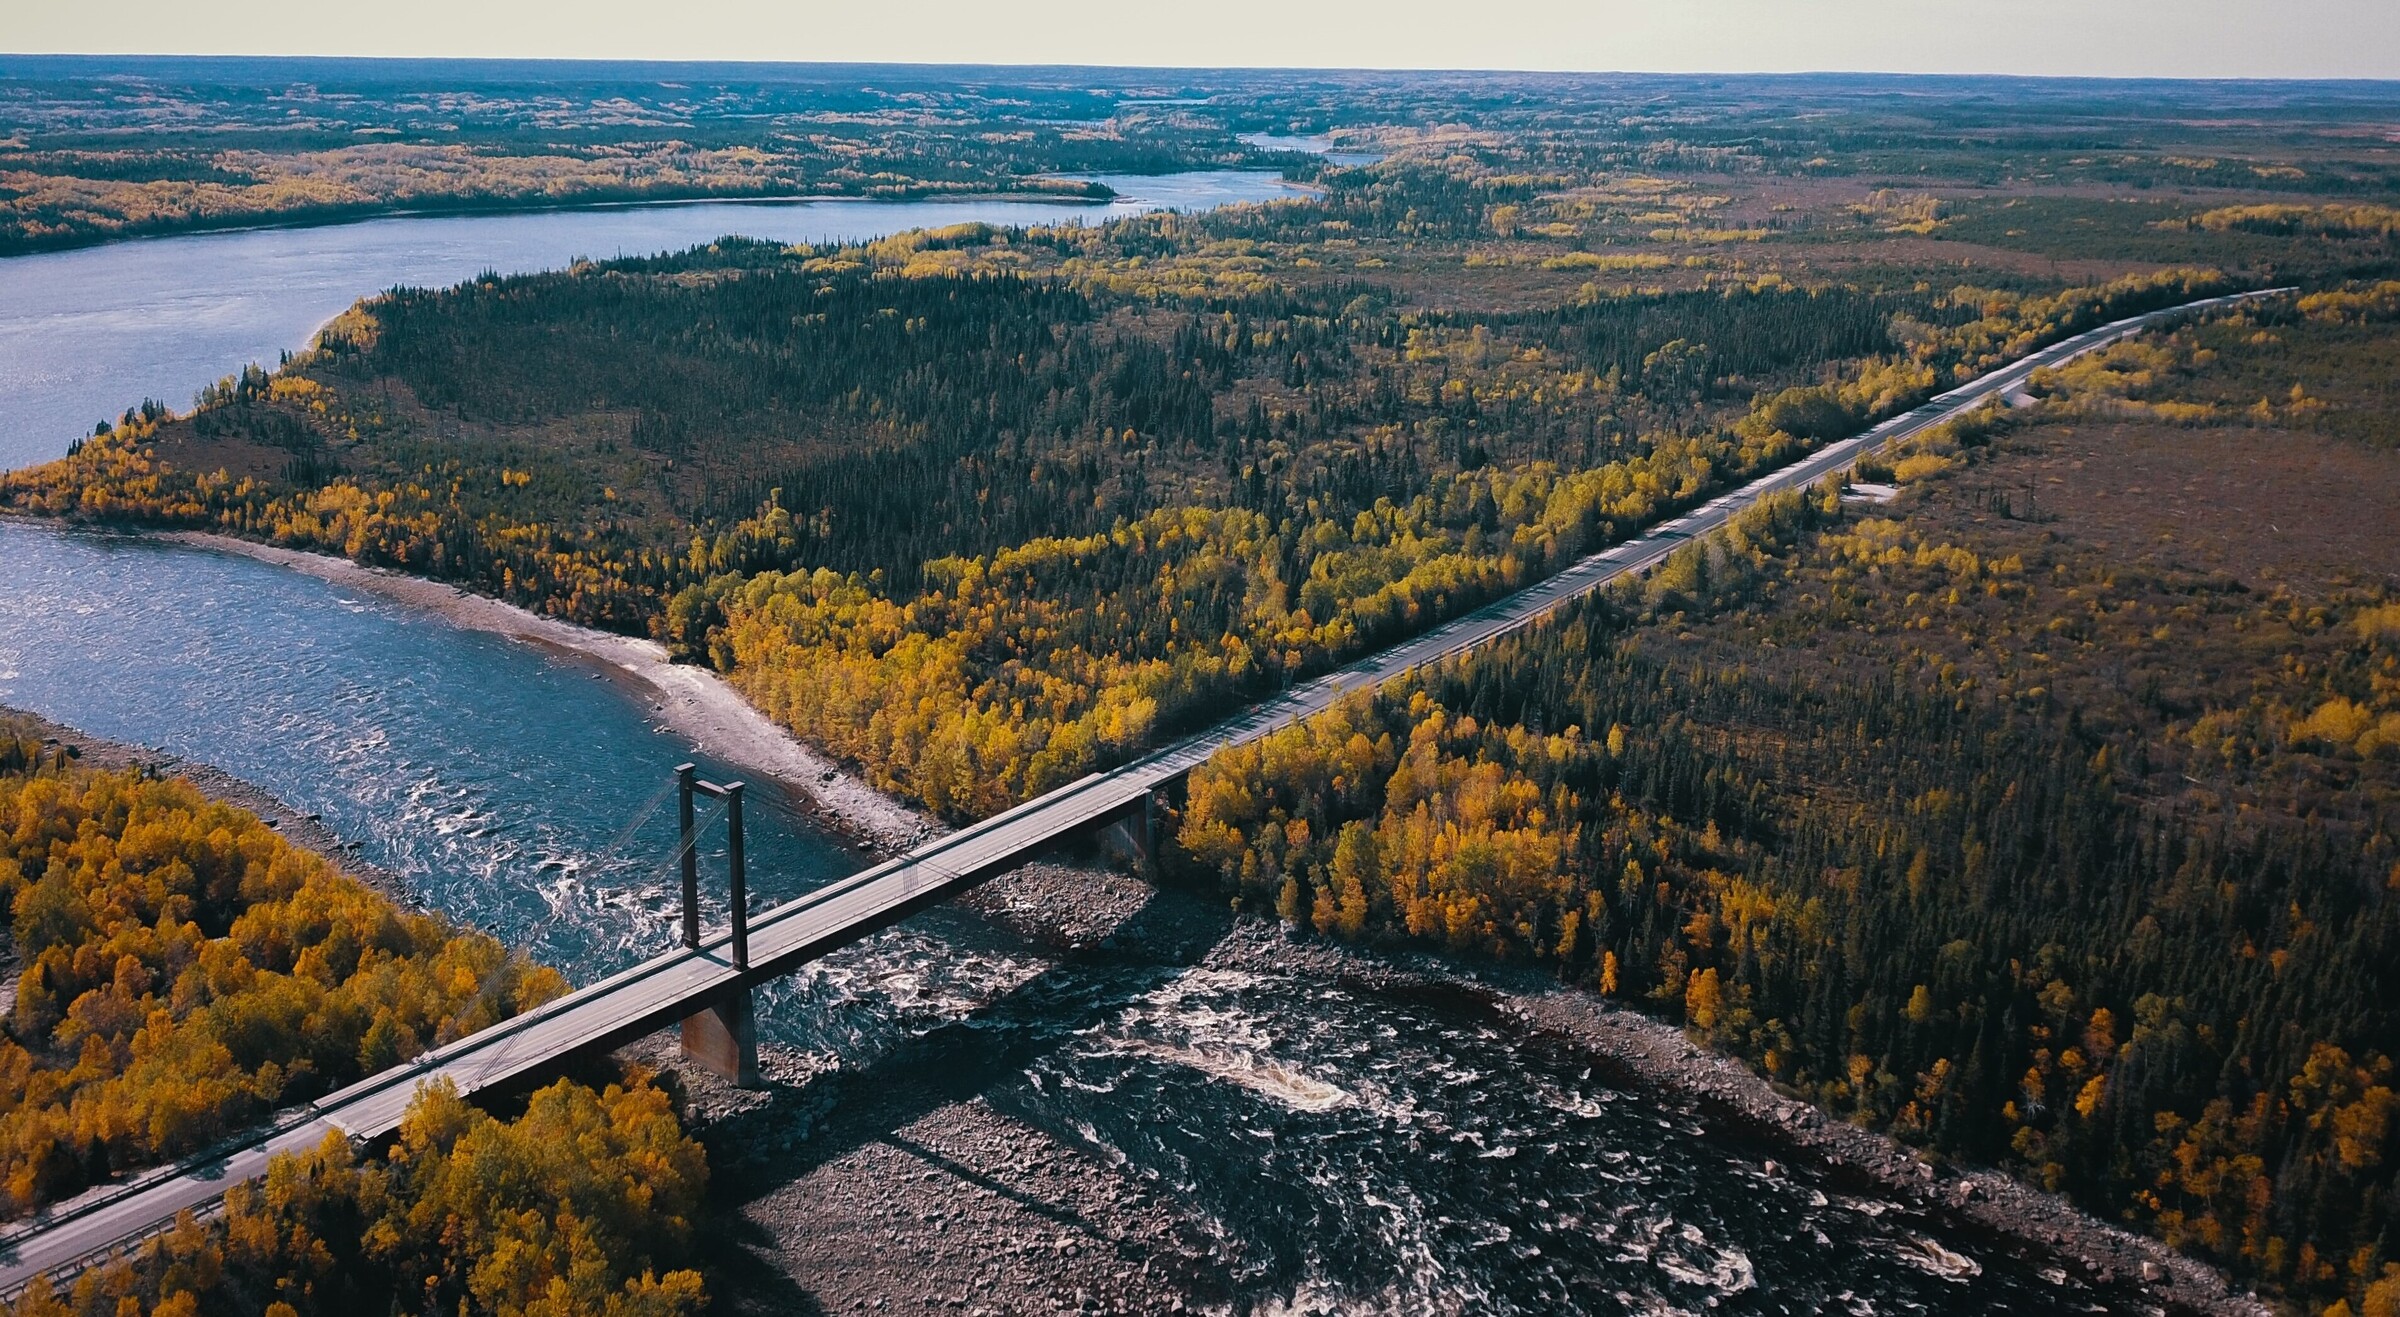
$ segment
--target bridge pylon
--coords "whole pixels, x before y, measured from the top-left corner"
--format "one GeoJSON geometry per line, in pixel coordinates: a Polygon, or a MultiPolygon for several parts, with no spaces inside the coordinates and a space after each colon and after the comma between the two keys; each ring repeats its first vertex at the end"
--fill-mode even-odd
{"type": "MultiPolygon", "coordinates": [[[[721,785],[696,778],[696,766],[686,762],[675,769],[680,801],[679,862],[682,900],[681,927],[683,945],[696,950],[701,944],[695,794],[704,794],[725,801],[729,881],[730,935],[728,950],[735,969],[748,969],[748,923],[743,802],[745,783],[737,781],[721,785]]],[[[764,1083],[758,1062],[755,1020],[750,987],[743,983],[709,1002],[681,1022],[681,1050],[687,1059],[742,1087],[760,1087],[764,1083]]]]}

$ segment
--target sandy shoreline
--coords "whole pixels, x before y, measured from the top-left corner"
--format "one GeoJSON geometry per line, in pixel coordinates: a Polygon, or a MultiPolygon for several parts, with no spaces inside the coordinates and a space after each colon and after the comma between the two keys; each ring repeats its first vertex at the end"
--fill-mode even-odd
{"type": "MultiPolygon", "coordinates": [[[[2078,1266],[2092,1279],[2139,1293],[2157,1311],[2258,1315],[2270,1310],[2212,1269],[1996,1172],[1937,1169],[1900,1144],[1782,1095],[1736,1060],[1693,1045],[1677,1028],[1590,996],[1411,953],[1384,956],[1309,939],[1278,946],[1271,959],[1320,961],[1326,974],[1398,975],[1474,986],[1527,1028],[1569,1039],[1646,1087],[1702,1105],[1793,1153],[1858,1178],[1880,1190],[2078,1266]]],[[[906,849],[945,831],[939,822],[892,799],[769,721],[715,672],[671,662],[656,642],[592,631],[435,581],[215,534],[181,532],[165,539],[256,559],[430,611],[461,627],[510,637],[595,666],[650,701],[655,717],[705,752],[798,792],[835,829],[886,853],[906,849]]],[[[764,1290],[736,1283],[754,1301],[791,1282],[825,1284],[811,1241],[873,1179],[863,1164],[847,1174],[803,1156],[809,1168],[772,1170],[748,1184],[748,1220],[791,1254],[759,1274],[764,1290]]],[[[1124,916],[1111,908],[1141,904],[1132,879],[1096,870],[1039,864],[964,898],[997,922],[1049,925],[1022,930],[1086,946],[1124,916]]],[[[1220,1262],[1185,1253],[1194,1224],[1155,1200],[1145,1207],[1169,1254],[1182,1254],[1181,1274],[1162,1291],[1144,1267],[1137,1282],[1091,1254],[1061,1268],[1056,1278],[1143,1310],[1172,1297],[1208,1307],[1223,1296],[1220,1262]]],[[[1048,1135],[951,1105],[925,1115],[966,1121],[994,1156],[1052,1158],[1064,1153],[1048,1135]]],[[[833,1057],[799,1061],[779,1090],[813,1092],[833,1057]]],[[[905,1188],[887,1190],[893,1216],[931,1221],[940,1215],[905,1188]]],[[[779,1145],[805,1144],[807,1126],[824,1115],[811,1101],[769,1104],[808,1112],[779,1145]]],[[[863,1271],[829,1289],[862,1306],[874,1290],[863,1271]]],[[[852,1254],[927,1243],[905,1227],[852,1254]]],[[[744,1121],[728,1109],[701,1121],[756,1132],[764,1112],[744,1121]]],[[[304,839],[287,825],[286,835],[338,858],[347,854],[338,837],[304,839]]],[[[1094,1163],[1069,1178],[1112,1185],[1121,1172],[1094,1163]]],[[[216,774],[288,817],[288,807],[220,772],[216,774]]],[[[946,1170],[925,1187],[954,1191],[964,1183],[946,1170]]],[[[969,1295],[954,1288],[928,1307],[955,1307],[969,1295]]],[[[973,1276],[966,1259],[954,1259],[944,1276],[973,1276]]],[[[746,1250],[762,1268],[778,1245],[746,1250]]],[[[175,763],[187,777],[216,771],[175,763]]],[[[992,1311],[1024,1310],[1003,1300],[992,1311]]]]}
{"type": "Polygon", "coordinates": [[[596,667],[643,698],[660,721],[699,750],[800,793],[821,818],[849,838],[888,854],[909,849],[948,830],[938,821],[879,792],[838,763],[769,720],[719,675],[705,668],[671,662],[665,648],[654,641],[606,633],[540,615],[451,584],[359,564],[343,558],[277,547],[208,532],[169,532],[157,538],[259,560],[433,613],[462,628],[505,636],[596,667]]]}

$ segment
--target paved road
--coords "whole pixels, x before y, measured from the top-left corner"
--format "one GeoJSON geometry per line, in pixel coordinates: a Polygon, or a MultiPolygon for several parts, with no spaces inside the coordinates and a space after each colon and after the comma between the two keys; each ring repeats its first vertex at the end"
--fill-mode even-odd
{"type": "Polygon", "coordinates": [[[180,1210],[205,1210],[233,1183],[260,1176],[275,1153],[314,1146],[333,1130],[362,1140],[394,1132],[419,1082],[442,1075],[466,1093],[499,1086],[580,1051],[617,1046],[671,1025],[721,993],[785,973],[1035,857],[1069,834],[1141,807],[1144,798],[1217,752],[1329,707],[1341,695],[1487,643],[1606,583],[1644,570],[1771,492],[1807,486],[1884,446],[2021,385],[2034,371],[2102,347],[2166,319],[2219,310],[2278,290],[2201,301],[2121,321],[2075,336],[1702,505],[1509,597],[1269,700],[1224,723],[1113,771],[1091,776],[755,917],[750,930],[751,969],[731,965],[724,935],[695,950],[677,950],[324,1098],[216,1153],[59,1207],[0,1241],[0,1294],[14,1294],[38,1272],[62,1274],[171,1223],[180,1210]]]}

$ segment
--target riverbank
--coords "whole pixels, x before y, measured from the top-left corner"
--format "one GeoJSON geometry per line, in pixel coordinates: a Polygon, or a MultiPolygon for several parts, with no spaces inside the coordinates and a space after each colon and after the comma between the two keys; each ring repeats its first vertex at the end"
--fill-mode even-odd
{"type": "Polygon", "coordinates": [[[699,750],[785,787],[799,803],[835,830],[880,852],[905,851],[948,830],[940,822],[879,792],[829,757],[769,720],[712,670],[674,662],[657,642],[583,628],[444,583],[321,554],[288,549],[209,532],[172,532],[161,537],[177,543],[245,556],[429,612],[459,627],[500,635],[591,666],[638,696],[663,726],[699,750]]]}
{"type": "Polygon", "coordinates": [[[850,192],[694,192],[671,194],[596,195],[558,200],[543,198],[519,202],[498,198],[463,200],[455,204],[427,204],[426,200],[325,207],[279,216],[265,213],[218,216],[110,231],[82,230],[17,241],[0,248],[0,260],[88,249],[122,243],[205,235],[326,228],[391,219],[477,217],[709,205],[767,205],[824,202],[1007,202],[1106,205],[1121,199],[1121,192],[1092,180],[1081,190],[1028,188],[1013,190],[986,188],[966,193],[930,188],[874,196],[850,192]]]}
{"type": "MultiPolygon", "coordinates": [[[[1231,1311],[1244,1258],[1238,1241],[1152,1175],[1009,1111],[992,1096],[1018,1080],[1030,1055],[999,1046],[970,1019],[944,1025],[867,1058],[765,1044],[762,1088],[745,1091],[683,1061],[670,1032],[626,1048],[625,1057],[658,1070],[680,1098],[688,1128],[710,1153],[712,1196],[721,1214],[706,1264],[716,1311],[742,1314],[856,1311],[975,1314],[1231,1311]]],[[[1039,861],[983,885],[959,902],[1038,949],[1037,976],[1095,956],[1143,962],[1197,963],[1218,943],[1227,914],[1185,895],[1160,892],[1125,873],[1039,861]]]]}
{"type": "MultiPolygon", "coordinates": [[[[986,1060],[940,1031],[862,1066],[826,1054],[767,1048],[765,1089],[744,1092],[682,1064],[665,1034],[631,1052],[672,1077],[694,1134],[709,1148],[725,1226],[711,1262],[712,1290],[726,1311],[759,1314],[789,1310],[1001,1313],[1241,1311],[1258,1264],[1239,1233],[1225,1231],[1135,1168],[1010,1113],[989,1096],[1021,1076],[1021,1057],[986,1060]]],[[[1765,1173],[1845,1196],[1870,1213],[1939,1224],[1942,1237],[1974,1241],[1985,1261],[2010,1255],[2054,1280],[2062,1303],[2088,1311],[2266,1317],[2272,1310],[2204,1266],[1996,1173],[1935,1168],[1898,1144],[1777,1094],[1737,1062],[1696,1047],[1674,1027],[1582,994],[1478,976],[1426,955],[1381,956],[1291,934],[1268,918],[1226,917],[1189,892],[1134,896],[1132,879],[1070,866],[1040,865],[995,881],[975,898],[998,923],[1071,905],[1088,889],[1107,903],[1132,895],[1136,914],[1102,935],[1100,958],[1181,965],[1198,974],[1273,977],[1305,994],[1325,990],[1466,994],[1512,1027],[1564,1042],[1660,1117],[1766,1155],[1765,1173]]],[[[1327,1294],[1296,1299],[1288,1311],[1331,1314],[1355,1310],[1327,1294]]],[[[1970,1285],[1976,1263],[1936,1251],[1970,1285]]]]}
{"type": "Polygon", "coordinates": [[[1735,1058],[1700,1047],[1674,1025],[1609,1003],[1587,992],[1546,986],[1539,975],[1466,968],[1421,952],[1369,957],[1311,939],[1286,940],[1288,946],[1258,955],[1288,969],[1316,962],[1326,974],[1366,974],[1388,986],[1464,988],[1484,995],[1499,1015],[1585,1051],[1620,1083],[1673,1108],[1684,1107],[1703,1122],[1778,1151],[1780,1160],[1766,1163],[1771,1174],[1802,1166],[1849,1192],[1879,1197],[2030,1259],[2048,1259],[2109,1299],[2110,1310],[2184,1313],[2204,1317],[2272,1317],[2272,1308],[2207,1265],[2177,1253],[2159,1241],[2103,1223],[2058,1195],[2044,1193],[1998,1171],[1940,1166],[1884,1135],[1828,1117],[1813,1105],[1785,1096],[1735,1058]]]}
{"type": "Polygon", "coordinates": [[[2104,1223],[2063,1199],[1996,1171],[1938,1166],[1886,1136],[1831,1118],[1810,1104],[1785,1096],[1734,1058],[1697,1046],[1673,1025],[1637,1013],[1608,1007],[1584,992],[1505,993],[1498,1000],[1504,1012],[1537,1029],[1558,1035],[1622,1065],[1638,1083],[1691,1100],[1710,1119],[1731,1123],[1821,1166],[1836,1178],[1850,1179],[1925,1211],[2082,1268],[2084,1280],[2098,1288],[2130,1291],[2171,1311],[2227,1317],[2269,1317],[2270,1307],[2205,1264],[2176,1252],[2159,1241],[2104,1223]]]}
{"type": "MultiPolygon", "coordinates": [[[[750,1168],[727,1182],[755,1242],[743,1249],[763,1295],[794,1284],[822,1298],[871,1299],[885,1252],[921,1252],[920,1296],[944,1304],[977,1290],[975,1257],[1020,1249],[1027,1231],[1049,1229],[1020,1212],[1027,1189],[972,1223],[942,1205],[1035,1167],[1057,1193],[1150,1215],[1156,1240],[1208,1238],[1207,1223],[1174,1216],[1174,1204],[1136,1199],[1128,1174],[1035,1127],[993,1112],[977,1097],[937,1089],[895,1107],[879,1083],[866,1103],[838,1099],[847,1071],[832,1055],[793,1056],[769,1067],[783,1075],[766,1106],[695,1104],[701,1128],[724,1127],[711,1145],[750,1168]],[[893,1135],[930,1149],[934,1132],[953,1126],[980,1130],[975,1139],[901,1178],[886,1163],[893,1135]],[[808,1137],[829,1111],[835,1123],[858,1127],[838,1154],[808,1137]],[[833,1224],[870,1208],[881,1233],[834,1232],[848,1243],[828,1243],[833,1224]]],[[[1573,1044],[1662,1102],[1687,1103],[1797,1164],[1820,1166],[1832,1177],[1901,1202],[2022,1254],[2047,1258],[2135,1306],[2209,1314],[2265,1311],[2208,1269],[1994,1173],[1939,1173],[1900,1145],[1781,1096],[1737,1062],[1697,1049],[1674,1027],[1547,984],[1416,956],[1383,956],[1285,936],[1270,921],[1245,919],[1199,964],[1287,968],[1303,964],[1327,978],[1398,976],[1486,993],[1499,1014],[1573,1044]]],[[[662,724],[717,756],[792,789],[832,825],[888,851],[938,835],[940,824],[882,795],[764,718],[713,672],[671,662],[655,643],[581,629],[446,585],[324,557],[210,535],[177,535],[185,543],[249,556],[436,613],[455,624],[514,638],[591,665],[639,693],[662,724]]],[[[966,902],[988,919],[1064,956],[1111,943],[1144,907],[1194,905],[1190,894],[1155,894],[1127,876],[1089,867],[1038,865],[977,890],[966,902]]],[[[1238,1260],[1170,1247],[1185,1282],[1161,1290],[1122,1267],[1126,1251],[1089,1249],[1076,1268],[1054,1249],[1042,1264],[1054,1284],[1139,1311],[1163,1306],[1172,1296],[1206,1304],[1238,1260]]],[[[690,1091],[705,1092],[707,1080],[685,1076],[690,1091]]]]}
{"type": "Polygon", "coordinates": [[[342,839],[315,814],[300,812],[269,792],[214,765],[148,747],[108,739],[19,708],[0,703],[0,715],[27,725],[41,739],[70,748],[79,764],[107,771],[141,768],[160,776],[182,777],[210,800],[248,810],[294,845],[321,854],[345,874],[406,909],[419,909],[423,906],[400,877],[363,858],[356,843],[342,839]]]}

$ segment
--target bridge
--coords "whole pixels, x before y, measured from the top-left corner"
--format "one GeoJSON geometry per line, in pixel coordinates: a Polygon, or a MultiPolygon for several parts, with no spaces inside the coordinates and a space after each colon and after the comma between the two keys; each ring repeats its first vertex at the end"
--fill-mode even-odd
{"type": "MultiPolygon", "coordinates": [[[[393,1135],[420,1084],[445,1078],[465,1095],[526,1080],[574,1055],[609,1049],[681,1023],[687,1053],[737,1081],[757,1077],[749,990],[1027,862],[1073,836],[1129,820],[1146,846],[1155,794],[1212,756],[1330,707],[1342,696],[1487,644],[1610,582],[1642,572],[1771,493],[1808,487],[1886,446],[2023,385],[2032,375],[2156,325],[2291,291],[2280,288],[2193,302],[2117,321],[2061,341],[1703,504],[1510,596],[1276,696],[1210,728],[1111,771],[1095,774],[752,917],[738,894],[730,928],[708,937],[700,933],[690,839],[693,792],[723,796],[735,838],[741,788],[683,778],[684,945],[535,1009],[318,1099],[210,1153],[57,1206],[0,1239],[0,1295],[15,1296],[38,1274],[70,1275],[171,1225],[181,1211],[211,1208],[230,1184],[262,1177],[274,1155],[315,1148],[330,1132],[369,1142],[393,1135]]],[[[742,877],[738,845],[729,856],[737,893],[742,877]]]]}

